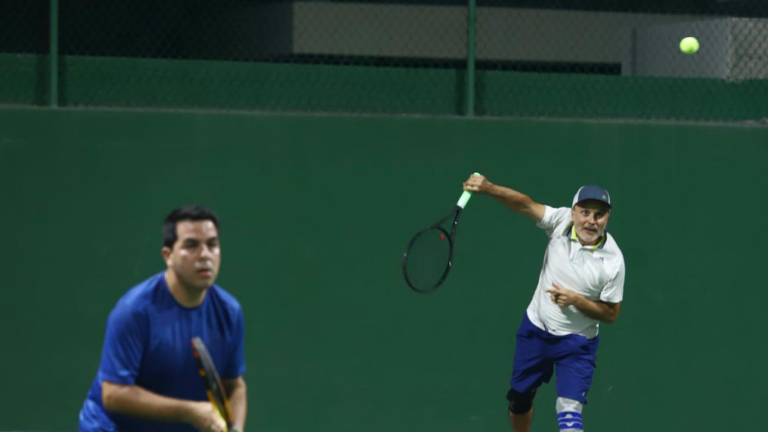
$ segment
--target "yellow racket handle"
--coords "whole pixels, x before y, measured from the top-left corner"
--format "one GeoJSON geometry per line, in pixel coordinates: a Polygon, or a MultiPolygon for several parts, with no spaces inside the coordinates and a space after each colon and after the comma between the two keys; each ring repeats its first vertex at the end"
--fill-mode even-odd
{"type": "Polygon", "coordinates": [[[216,403],[212,393],[209,391],[207,391],[207,396],[209,400],[215,411],[219,417],[224,423],[225,425],[225,432],[229,432],[229,425],[223,414],[221,410],[221,407],[216,403]]]}

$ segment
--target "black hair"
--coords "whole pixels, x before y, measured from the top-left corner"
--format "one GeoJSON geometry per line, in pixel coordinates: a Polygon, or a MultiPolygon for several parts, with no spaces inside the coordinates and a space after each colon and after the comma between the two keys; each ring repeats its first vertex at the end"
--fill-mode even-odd
{"type": "Polygon", "coordinates": [[[218,218],[213,211],[205,207],[198,205],[189,205],[172,210],[165,218],[163,226],[163,246],[172,248],[177,240],[177,223],[181,221],[205,221],[210,220],[219,230],[219,222],[218,218]]]}

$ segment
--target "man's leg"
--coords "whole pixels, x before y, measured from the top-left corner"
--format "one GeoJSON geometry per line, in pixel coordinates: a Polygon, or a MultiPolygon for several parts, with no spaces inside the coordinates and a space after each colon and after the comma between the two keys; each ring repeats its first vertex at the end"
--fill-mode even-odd
{"type": "Polygon", "coordinates": [[[583,406],[581,402],[568,398],[558,397],[556,403],[556,408],[558,423],[558,425],[560,432],[583,432],[584,428],[582,414],[583,406]]]}
{"type": "Polygon", "coordinates": [[[564,340],[563,347],[570,351],[556,361],[558,399],[556,403],[556,408],[558,425],[561,432],[583,432],[584,426],[582,414],[584,405],[587,401],[587,394],[590,389],[596,363],[596,355],[599,339],[595,338],[589,340],[577,335],[571,335],[567,337],[571,342],[564,340]]]}
{"type": "Polygon", "coordinates": [[[510,419],[510,423],[514,432],[529,432],[533,417],[533,408],[528,413],[524,414],[516,414],[510,413],[509,417],[510,419]]]}
{"type": "Polygon", "coordinates": [[[519,393],[514,390],[510,389],[507,395],[507,398],[509,402],[509,408],[508,410],[510,423],[514,432],[529,432],[532,423],[533,415],[533,400],[535,396],[535,391],[528,393],[519,393]]]}
{"type": "Polygon", "coordinates": [[[533,415],[533,402],[537,389],[542,383],[549,382],[553,372],[553,362],[548,357],[546,351],[546,333],[533,325],[525,314],[516,335],[516,342],[513,372],[510,381],[510,389],[507,394],[509,419],[513,432],[530,432],[533,415]]]}

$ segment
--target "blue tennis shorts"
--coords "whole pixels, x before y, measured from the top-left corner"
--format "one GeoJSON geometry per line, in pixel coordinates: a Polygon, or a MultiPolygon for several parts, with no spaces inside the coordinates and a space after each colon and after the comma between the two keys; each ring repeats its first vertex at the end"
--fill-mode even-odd
{"type": "Polygon", "coordinates": [[[513,374],[509,386],[517,392],[525,394],[533,392],[543,383],[549,382],[554,371],[556,375],[557,396],[577,400],[586,405],[586,396],[591,384],[596,363],[595,361],[600,337],[589,339],[583,336],[574,334],[559,337],[536,327],[525,313],[516,336],[516,345],[513,374]]]}

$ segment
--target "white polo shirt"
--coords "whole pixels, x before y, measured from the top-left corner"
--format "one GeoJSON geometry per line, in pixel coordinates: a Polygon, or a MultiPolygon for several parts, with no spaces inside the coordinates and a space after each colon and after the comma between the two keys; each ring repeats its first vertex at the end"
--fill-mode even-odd
{"type": "Polygon", "coordinates": [[[561,307],[554,303],[546,291],[556,282],[562,287],[575,291],[592,300],[598,300],[611,303],[622,302],[625,273],[624,259],[621,251],[612,236],[606,232],[606,238],[600,246],[584,246],[571,236],[572,219],[570,208],[553,208],[546,205],[544,218],[536,225],[545,230],[550,238],[546,251],[537,287],[526,313],[534,325],[554,335],[579,334],[591,339],[598,334],[599,322],[585,315],[574,306],[561,307]]]}

